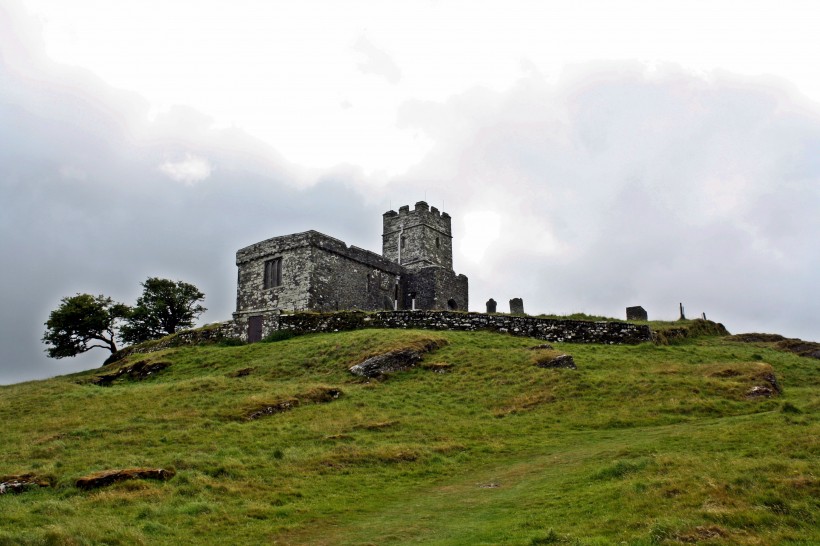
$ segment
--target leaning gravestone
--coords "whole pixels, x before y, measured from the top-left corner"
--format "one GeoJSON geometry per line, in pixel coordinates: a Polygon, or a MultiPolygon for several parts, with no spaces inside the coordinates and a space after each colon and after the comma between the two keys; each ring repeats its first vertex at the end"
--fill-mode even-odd
{"type": "Polygon", "coordinates": [[[524,314],[524,310],[523,301],[521,298],[514,298],[510,300],[510,314],[524,314]]]}
{"type": "Polygon", "coordinates": [[[626,307],[626,320],[633,320],[648,321],[648,315],[646,311],[640,306],[635,306],[631,307],[626,307]]]}
{"type": "Polygon", "coordinates": [[[497,307],[497,303],[494,299],[490,298],[486,303],[486,312],[489,313],[496,313],[497,307]]]}

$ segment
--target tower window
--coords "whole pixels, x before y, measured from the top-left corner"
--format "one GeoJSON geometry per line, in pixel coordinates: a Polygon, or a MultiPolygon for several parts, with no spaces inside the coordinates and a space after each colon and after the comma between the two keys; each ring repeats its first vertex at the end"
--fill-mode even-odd
{"type": "Polygon", "coordinates": [[[401,235],[400,242],[401,247],[403,250],[406,246],[406,237],[402,236],[401,235]]]}
{"type": "Polygon", "coordinates": [[[438,236],[435,238],[435,242],[436,248],[440,248],[440,238],[438,236]]]}
{"type": "Polygon", "coordinates": [[[268,289],[282,285],[281,283],[282,257],[265,261],[264,266],[263,289],[268,289]]]}

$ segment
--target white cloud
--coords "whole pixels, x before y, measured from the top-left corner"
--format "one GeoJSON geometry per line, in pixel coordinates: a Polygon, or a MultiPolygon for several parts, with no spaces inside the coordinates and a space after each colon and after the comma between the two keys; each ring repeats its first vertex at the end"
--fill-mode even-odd
{"type": "Polygon", "coordinates": [[[211,165],[206,159],[190,154],[186,154],[185,158],[177,161],[166,161],[159,166],[159,170],[173,180],[189,185],[193,185],[210,177],[211,173],[211,165]]]}
{"type": "Polygon", "coordinates": [[[679,300],[697,315],[702,311],[736,330],[774,329],[809,338],[820,337],[808,320],[820,307],[802,295],[814,290],[808,279],[820,266],[820,217],[820,168],[815,151],[820,140],[818,112],[799,107],[789,88],[767,79],[741,78],[724,73],[707,73],[706,78],[669,65],[647,69],[640,63],[600,63],[577,68],[553,84],[533,74],[503,93],[482,89],[457,95],[445,102],[408,103],[401,119],[411,127],[434,136],[436,144],[427,159],[386,189],[435,187],[452,207],[445,207],[462,231],[456,234],[456,269],[471,277],[471,308],[480,309],[489,296],[499,301],[522,296],[529,312],[584,312],[622,316],[626,305],[643,304],[653,318],[673,318],[679,300]],[[496,222],[471,222],[490,210],[498,220],[497,237],[491,242],[481,232],[496,222]],[[769,321],[776,315],[779,327],[769,321]]]}
{"type": "Polygon", "coordinates": [[[353,49],[361,54],[365,58],[358,65],[359,69],[366,74],[373,74],[381,77],[391,84],[397,84],[401,79],[401,71],[389,54],[373,45],[363,34],[354,44],[353,49]]]}
{"type": "Polygon", "coordinates": [[[471,261],[473,265],[480,264],[487,250],[500,236],[500,219],[498,213],[491,211],[473,211],[464,215],[463,221],[464,229],[464,234],[461,238],[460,247],[460,252],[471,261]]]}

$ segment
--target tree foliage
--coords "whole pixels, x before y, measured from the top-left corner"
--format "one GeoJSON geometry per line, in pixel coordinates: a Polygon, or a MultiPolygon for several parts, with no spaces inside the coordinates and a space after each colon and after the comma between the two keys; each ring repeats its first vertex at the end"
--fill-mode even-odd
{"type": "Polygon", "coordinates": [[[59,307],[51,312],[48,321],[44,324],[47,328],[42,341],[50,346],[46,350],[49,357],[56,358],[72,357],[95,348],[109,349],[112,353],[117,351],[115,340],[117,323],[129,314],[128,306],[115,302],[111,298],[101,295],[79,294],[63,298],[59,307]]]}
{"type": "Polygon", "coordinates": [[[194,285],[180,281],[152,277],[141,283],[144,291],[128,315],[125,323],[120,330],[120,337],[124,342],[137,343],[175,333],[179,330],[192,327],[197,317],[207,309],[198,303],[206,297],[194,285]]]}

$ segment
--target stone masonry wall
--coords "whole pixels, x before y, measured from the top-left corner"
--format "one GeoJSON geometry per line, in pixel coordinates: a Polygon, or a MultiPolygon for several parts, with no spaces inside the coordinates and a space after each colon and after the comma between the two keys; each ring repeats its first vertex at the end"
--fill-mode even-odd
{"type": "Polygon", "coordinates": [[[242,249],[237,252],[236,262],[238,267],[237,296],[237,313],[256,315],[269,312],[275,309],[287,309],[298,310],[307,309],[309,304],[308,298],[312,268],[310,247],[311,243],[310,232],[297,234],[270,239],[242,249]],[[278,257],[282,258],[281,286],[263,289],[264,264],[266,260],[278,257]]]}
{"type": "Polygon", "coordinates": [[[396,282],[400,270],[397,266],[356,259],[348,253],[337,252],[321,247],[313,247],[312,252],[314,275],[310,290],[311,294],[310,309],[318,311],[333,311],[357,309],[392,309],[396,282]]]}
{"type": "MultiPolygon", "coordinates": [[[[291,314],[272,313],[264,316],[265,322],[264,337],[277,330],[287,330],[300,334],[336,332],[370,328],[417,329],[470,331],[491,331],[524,337],[530,337],[553,342],[612,344],[635,344],[654,341],[649,326],[617,322],[599,322],[547,319],[533,317],[440,311],[406,311],[366,313],[359,311],[333,313],[298,312],[291,314]]],[[[232,338],[247,341],[247,316],[199,329],[186,331],[159,340],[128,347],[112,355],[104,364],[116,362],[131,354],[152,352],[178,346],[220,342],[232,338]]]]}
{"type": "Polygon", "coordinates": [[[401,265],[413,270],[434,265],[441,266],[449,270],[453,270],[451,219],[447,213],[441,213],[434,207],[430,207],[423,201],[418,201],[412,211],[408,206],[399,207],[399,212],[389,211],[383,215],[383,256],[390,261],[399,263],[399,248],[401,237],[405,238],[405,244],[401,250],[401,265]]]}
{"type": "Polygon", "coordinates": [[[368,328],[387,328],[480,331],[492,331],[556,342],[612,344],[634,344],[653,341],[649,326],[617,322],[599,322],[547,319],[533,317],[438,311],[398,311],[391,312],[364,313],[360,312],[323,314],[311,313],[282,314],[279,318],[279,328],[302,333],[330,332],[368,328]]]}
{"type": "MultiPolygon", "coordinates": [[[[417,271],[408,279],[407,290],[416,293],[416,309],[441,310],[457,310],[466,311],[468,307],[468,281],[465,275],[456,275],[452,270],[448,270],[441,267],[429,267],[417,271]],[[456,306],[447,305],[450,300],[454,302],[456,306]]],[[[404,309],[410,309],[409,299],[405,304],[404,309]]]]}
{"type": "Polygon", "coordinates": [[[313,309],[323,311],[343,310],[356,308],[371,309],[384,308],[386,295],[392,300],[396,275],[400,274],[401,268],[376,254],[353,246],[347,247],[343,242],[314,231],[273,238],[237,251],[238,280],[236,314],[247,315],[258,315],[277,310],[298,310],[313,309]],[[280,286],[263,289],[264,264],[267,260],[282,257],[282,281],[280,286]]]}

